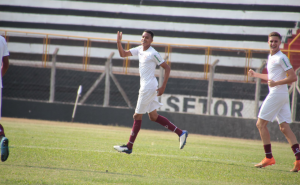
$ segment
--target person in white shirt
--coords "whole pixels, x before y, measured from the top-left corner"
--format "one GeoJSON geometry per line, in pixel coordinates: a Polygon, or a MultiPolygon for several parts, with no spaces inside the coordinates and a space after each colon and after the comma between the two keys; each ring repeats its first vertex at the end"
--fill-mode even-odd
{"type": "MultiPolygon", "coordinates": [[[[6,41],[4,37],[0,36],[0,57],[2,64],[1,62],[0,80],[0,118],[1,120],[1,116],[2,98],[2,78],[7,71],[9,66],[9,57],[8,59],[9,54],[6,41]]],[[[2,162],[6,161],[9,155],[8,143],[8,139],[5,137],[4,130],[3,126],[0,123],[0,138],[1,144],[0,142],[1,148],[1,160],[2,162]]]]}
{"type": "Polygon", "coordinates": [[[268,42],[270,49],[270,53],[268,59],[267,66],[268,74],[263,74],[257,73],[250,69],[248,73],[250,77],[256,77],[268,81],[269,93],[263,103],[259,112],[258,119],[256,125],[259,131],[263,143],[266,156],[261,162],[255,165],[255,166],[259,168],[264,167],[275,164],[275,160],[272,154],[270,136],[267,126],[268,122],[277,119],[281,132],[284,134],[292,149],[295,155],[296,159],[294,164],[294,168],[290,171],[294,172],[298,172],[300,169],[300,154],[299,145],[297,139],[295,135],[291,129],[289,123],[292,123],[289,97],[288,88],[287,84],[297,81],[297,77],[293,68],[287,56],[280,51],[281,37],[280,33],[275,32],[271,32],[268,37],[268,42]]]}
{"type": "Polygon", "coordinates": [[[179,137],[180,144],[179,148],[182,149],[185,145],[188,134],[187,130],[182,130],[178,128],[166,118],[158,114],[156,109],[160,108],[162,105],[158,100],[157,96],[161,96],[164,93],[169,76],[170,72],[170,68],[155,49],[150,45],[153,41],[154,33],[149,30],[145,30],[142,35],[141,41],[141,45],[137,47],[133,48],[129,50],[124,50],[121,43],[122,37],[122,32],[118,31],[117,36],[117,45],[119,53],[121,57],[138,56],[139,60],[140,86],[138,99],[134,115],[133,116],[134,121],[129,141],[126,145],[118,146],[113,146],[117,151],[122,152],[129,154],[132,153],[132,149],[134,142],[141,127],[142,119],[143,114],[148,113],[150,120],[158,123],[165,127],[171,131],[175,132],[179,137]],[[155,69],[158,64],[165,70],[164,80],[162,86],[158,88],[158,84],[157,80],[155,76],[155,69]]]}

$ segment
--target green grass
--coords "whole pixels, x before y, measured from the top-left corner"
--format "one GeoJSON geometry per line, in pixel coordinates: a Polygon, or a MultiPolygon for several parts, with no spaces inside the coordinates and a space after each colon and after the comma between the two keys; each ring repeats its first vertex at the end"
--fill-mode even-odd
{"type": "Polygon", "coordinates": [[[261,141],[247,140],[189,134],[187,144],[183,150],[179,150],[178,136],[171,132],[153,131],[142,129],[137,137],[133,151],[131,155],[116,152],[112,146],[127,143],[131,129],[129,128],[93,125],[83,124],[7,118],[2,118],[1,122],[10,141],[10,155],[7,161],[0,163],[0,184],[119,184],[239,184],[290,184],[299,184],[299,174],[289,172],[295,159],[290,146],[286,143],[272,142],[273,154],[276,160],[276,165],[261,169],[254,168],[254,164],[259,162],[265,157],[261,141]]]}

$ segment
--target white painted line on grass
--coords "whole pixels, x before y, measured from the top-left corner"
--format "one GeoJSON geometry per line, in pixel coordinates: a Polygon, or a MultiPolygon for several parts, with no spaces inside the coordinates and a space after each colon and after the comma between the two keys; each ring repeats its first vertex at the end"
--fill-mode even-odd
{"type": "MultiPolygon", "coordinates": [[[[206,162],[213,161],[222,162],[226,162],[244,164],[249,164],[251,163],[240,162],[242,161],[226,160],[220,160],[213,158],[205,158],[197,156],[188,156],[172,155],[160,154],[142,153],[138,152],[140,153],[134,153],[130,155],[143,155],[148,156],[163,157],[176,158],[181,159],[196,160],[200,160],[206,162]]],[[[16,148],[20,147],[21,148],[30,148],[39,149],[58,150],[65,150],[74,151],[93,152],[103,152],[112,153],[116,153],[116,151],[94,150],[88,150],[72,148],[66,148],[52,147],[34,146],[13,146],[16,148]]]]}
{"type": "MultiPolygon", "coordinates": [[[[251,165],[257,164],[257,162],[247,162],[232,160],[227,159],[223,160],[214,158],[205,158],[197,156],[188,156],[172,155],[148,153],[142,153],[138,152],[140,153],[132,153],[131,155],[135,156],[142,155],[146,156],[165,157],[182,159],[193,160],[198,160],[204,162],[216,162],[229,163],[233,163],[242,164],[246,166],[251,165]]],[[[112,149],[111,151],[103,150],[88,150],[72,148],[65,148],[53,147],[33,146],[12,146],[9,148],[32,148],[39,149],[58,150],[65,150],[74,151],[93,152],[97,152],[114,153],[118,153],[112,149]]],[[[291,166],[290,164],[280,164],[280,166],[288,167],[292,167],[291,166]]],[[[128,155],[126,154],[119,154],[122,155],[128,155]]]]}

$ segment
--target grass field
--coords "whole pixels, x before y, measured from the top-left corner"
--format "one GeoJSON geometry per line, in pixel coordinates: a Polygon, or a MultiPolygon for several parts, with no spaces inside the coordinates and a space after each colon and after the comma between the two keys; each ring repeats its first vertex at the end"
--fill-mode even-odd
{"type": "Polygon", "coordinates": [[[2,118],[1,122],[10,141],[10,155],[7,161],[0,163],[0,185],[21,184],[185,184],[256,184],[300,184],[300,174],[289,172],[295,159],[288,143],[272,143],[274,156],[277,164],[266,168],[258,169],[253,166],[264,158],[264,153],[261,141],[217,137],[189,134],[187,144],[183,150],[179,150],[178,136],[168,131],[153,131],[141,129],[131,155],[116,152],[113,148],[114,145],[127,143],[131,128],[83,124],[22,119],[2,118]]]}

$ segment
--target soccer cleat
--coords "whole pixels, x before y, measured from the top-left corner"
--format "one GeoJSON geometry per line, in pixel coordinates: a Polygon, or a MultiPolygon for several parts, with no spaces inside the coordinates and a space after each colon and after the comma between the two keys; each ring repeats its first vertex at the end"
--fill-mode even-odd
{"type": "Polygon", "coordinates": [[[130,154],[132,153],[132,149],[129,150],[127,146],[128,145],[123,145],[121,146],[114,146],[114,149],[118,151],[119,152],[123,152],[129,154],[130,154]]]}
{"type": "Polygon", "coordinates": [[[255,165],[255,167],[260,168],[275,164],[275,160],[273,156],[271,159],[265,157],[261,162],[255,165]]]}
{"type": "Polygon", "coordinates": [[[179,138],[180,145],[179,148],[182,149],[183,149],[184,145],[186,144],[186,140],[188,136],[188,132],[185,130],[183,130],[183,131],[179,138]]]}
{"type": "Polygon", "coordinates": [[[293,172],[298,172],[300,169],[300,160],[296,160],[294,163],[294,168],[289,171],[293,172]]]}
{"type": "Polygon", "coordinates": [[[8,142],[9,142],[7,138],[5,137],[3,137],[1,141],[1,160],[2,162],[6,161],[9,155],[9,153],[8,142]]]}

